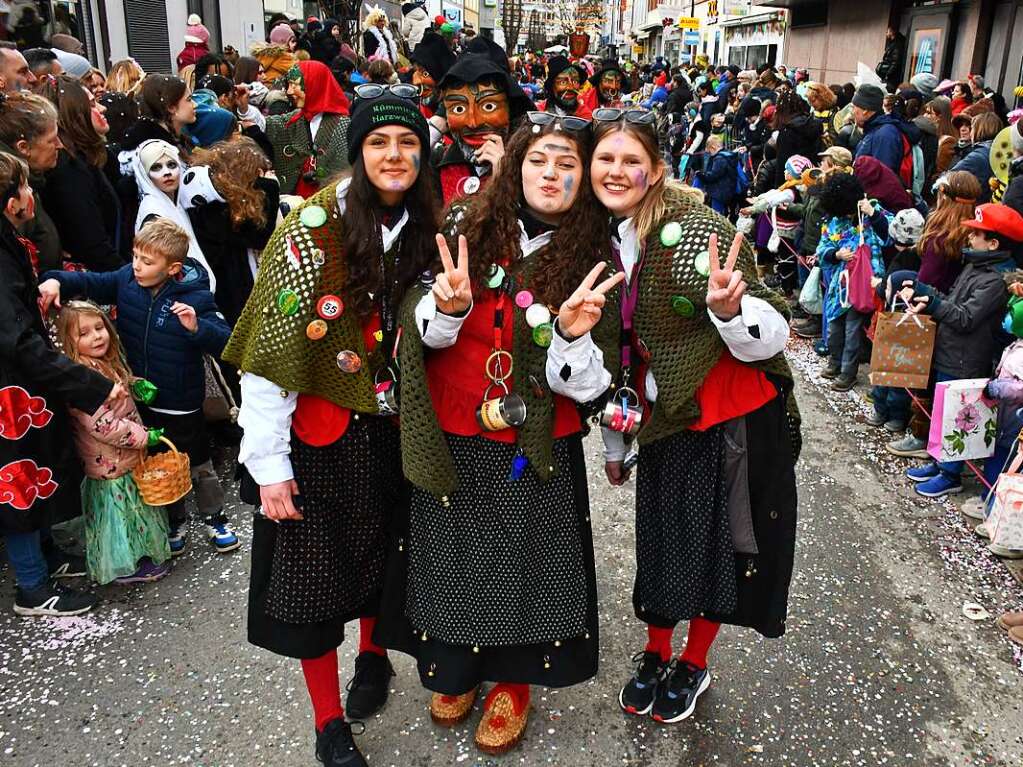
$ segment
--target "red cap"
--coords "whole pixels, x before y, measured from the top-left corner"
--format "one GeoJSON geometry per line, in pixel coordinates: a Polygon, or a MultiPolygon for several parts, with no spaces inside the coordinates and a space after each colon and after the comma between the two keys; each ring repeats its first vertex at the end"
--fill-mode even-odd
{"type": "Polygon", "coordinates": [[[1001,235],[1015,242],[1023,242],[1023,216],[1011,207],[1001,204],[988,203],[977,206],[975,219],[963,221],[963,226],[1001,235]]]}

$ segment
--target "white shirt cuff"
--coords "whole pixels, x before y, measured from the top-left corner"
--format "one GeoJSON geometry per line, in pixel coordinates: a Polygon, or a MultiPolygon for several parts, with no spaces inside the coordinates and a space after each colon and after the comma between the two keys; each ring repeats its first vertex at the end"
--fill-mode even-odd
{"type": "Polygon", "coordinates": [[[438,310],[432,291],[422,297],[415,308],[415,319],[423,344],[430,348],[438,349],[452,346],[457,340],[461,327],[473,309],[472,304],[463,315],[455,316],[446,314],[438,310]]]}
{"type": "Polygon", "coordinates": [[[784,348],[789,336],[789,327],[784,317],[772,306],[764,300],[746,295],[741,298],[740,313],[728,321],[721,320],[708,309],[708,315],[734,357],[743,362],[750,362],[766,360],[781,352],[784,348]],[[755,325],[758,329],[759,338],[750,334],[749,329],[755,325]]]}

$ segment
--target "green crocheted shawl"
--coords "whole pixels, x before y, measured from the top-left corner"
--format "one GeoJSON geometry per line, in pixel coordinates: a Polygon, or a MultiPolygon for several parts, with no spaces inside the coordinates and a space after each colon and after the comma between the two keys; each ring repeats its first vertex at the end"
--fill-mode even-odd
{"type": "MultiPolygon", "coordinates": [[[[405,329],[401,341],[399,359],[401,367],[401,443],[404,473],[410,481],[443,500],[458,488],[458,479],[447,443],[436,416],[426,379],[425,358],[430,352],[423,344],[415,322],[414,310],[420,299],[431,290],[420,284],[406,293],[401,312],[401,323],[405,329]]],[[[544,481],[549,480],[555,470],[552,459],[554,414],[554,397],[547,382],[546,371],[547,349],[532,342],[532,328],[526,324],[524,311],[514,310],[513,341],[514,368],[513,389],[526,402],[527,422],[518,430],[517,443],[534,471],[544,481]]],[[[601,319],[591,333],[593,340],[603,352],[605,366],[616,378],[620,362],[617,290],[609,294],[601,319]]],[[[529,286],[538,253],[534,253],[512,272],[521,287],[529,286]]],[[[457,252],[457,210],[452,210],[443,228],[453,252],[457,252]]],[[[615,271],[609,267],[608,277],[615,271]]]]}
{"type": "MultiPolygon", "coordinates": [[[[637,436],[640,444],[647,444],[684,430],[701,416],[694,396],[696,391],[727,347],[705,311],[708,274],[705,261],[710,234],[717,233],[722,262],[737,231],[725,218],[714,213],[704,205],[670,191],[670,206],[664,217],[653,226],[646,240],[634,326],[637,334],[650,351],[649,365],[657,385],[658,397],[650,417],[637,436]],[[682,228],[682,239],[672,247],[662,244],[660,234],[663,226],[676,221],[682,228]],[[683,295],[692,305],[695,311],[687,318],[672,309],[672,298],[683,295]]],[[[747,294],[765,300],[788,318],[789,310],[784,298],[757,281],[754,253],[745,240],[736,267],[741,270],[748,284],[747,294]]],[[[754,365],[791,382],[792,375],[783,353],[754,365]]],[[[799,412],[789,386],[787,407],[795,455],[799,452],[799,412]]]]}
{"type": "MultiPolygon", "coordinates": [[[[308,122],[300,116],[299,109],[284,114],[268,116],[265,133],[274,150],[274,168],[283,194],[293,194],[305,161],[315,153],[308,122]]],[[[317,177],[329,183],[340,171],[349,169],[348,156],[348,134],[350,117],[333,114],[324,114],[318,131],[315,151],[317,158],[317,177]]]]}
{"type": "Polygon", "coordinates": [[[342,252],[341,220],[335,184],[331,184],[296,208],[275,231],[262,255],[255,285],[223,354],[223,358],[240,369],[272,381],[284,390],[312,394],[358,412],[374,413],[378,412],[372,372],[382,367],[383,358],[379,350],[367,355],[359,318],[355,312],[347,309],[336,319],[327,321],[327,334],[319,340],[311,340],[305,332],[309,322],[318,319],[317,302],[323,295],[334,294],[348,303],[345,287],[347,271],[342,252]],[[356,352],[364,363],[358,373],[343,373],[336,363],[337,354],[345,349],[356,352]],[[302,224],[302,211],[317,206],[326,212],[326,223],[312,227],[302,224]],[[279,304],[282,291],[293,291],[298,301],[298,311],[286,315],[279,304]]]}

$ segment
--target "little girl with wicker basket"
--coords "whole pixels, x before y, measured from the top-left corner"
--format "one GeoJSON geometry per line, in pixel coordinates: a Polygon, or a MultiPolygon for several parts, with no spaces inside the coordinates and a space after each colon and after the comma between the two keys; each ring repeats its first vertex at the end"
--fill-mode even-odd
{"type": "MultiPolygon", "coordinates": [[[[100,585],[112,582],[127,584],[159,580],[170,571],[167,510],[145,503],[132,472],[144,462],[147,447],[159,442],[163,430],[144,428],[134,402],[130,401],[122,413],[104,405],[92,416],[71,407],[73,437],[86,474],[82,489],[82,501],[86,527],[86,559],[88,575],[100,585]]],[[[92,302],[72,301],[65,304],[58,317],[58,335],[64,354],[76,362],[92,367],[111,380],[138,391],[140,381],[132,376],[124,359],[120,341],[110,319],[92,302]]]]}

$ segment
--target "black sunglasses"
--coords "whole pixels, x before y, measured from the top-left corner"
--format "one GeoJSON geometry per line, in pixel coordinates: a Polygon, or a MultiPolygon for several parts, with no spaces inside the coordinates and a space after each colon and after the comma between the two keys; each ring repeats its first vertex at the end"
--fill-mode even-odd
{"type": "Polygon", "coordinates": [[[656,122],[656,114],[652,111],[635,108],[621,108],[605,107],[593,110],[593,120],[599,122],[616,122],[624,119],[625,122],[638,125],[654,125],[656,122]]]}
{"type": "Polygon", "coordinates": [[[526,116],[530,124],[537,126],[547,126],[557,122],[559,128],[571,132],[582,132],[587,130],[590,125],[591,121],[587,119],[571,116],[561,116],[553,113],[538,111],[529,111],[526,116]]]}
{"type": "Polygon", "coordinates": [[[399,98],[417,102],[421,93],[420,86],[405,83],[401,83],[385,85],[374,83],[367,83],[358,85],[354,88],[354,92],[357,97],[363,99],[373,99],[382,97],[386,92],[399,98]]]}

